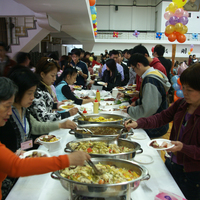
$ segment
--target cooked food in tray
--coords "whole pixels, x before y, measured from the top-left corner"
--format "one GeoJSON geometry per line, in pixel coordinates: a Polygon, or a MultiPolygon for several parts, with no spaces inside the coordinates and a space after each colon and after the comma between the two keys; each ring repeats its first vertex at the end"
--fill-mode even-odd
{"type": "Polygon", "coordinates": [[[127,106],[123,105],[118,107],[121,109],[127,109],[127,106]]]}
{"type": "Polygon", "coordinates": [[[52,135],[45,135],[47,136],[43,136],[39,137],[40,140],[44,142],[54,142],[59,140],[56,136],[52,135]]]}
{"type": "MultiPolygon", "coordinates": [[[[119,132],[121,129],[122,128],[110,127],[90,127],[89,129],[92,133],[93,132],[94,135],[115,135],[119,134],[119,132]]],[[[77,129],[77,132],[84,134],[92,134],[88,131],[86,130],[88,129],[83,130],[84,129],[77,129]]]]}
{"type": "Polygon", "coordinates": [[[75,151],[83,151],[92,154],[115,154],[128,152],[133,151],[133,150],[134,149],[123,146],[119,146],[115,144],[107,144],[106,142],[100,141],[88,141],[84,142],[75,142],[70,144],[71,149],[75,151]]]}
{"type": "MultiPolygon", "coordinates": [[[[122,118],[105,118],[101,116],[99,117],[90,117],[88,121],[93,122],[108,122],[122,120],[122,118]]],[[[81,118],[78,120],[85,121],[83,120],[85,119],[81,118]]]]}
{"type": "Polygon", "coordinates": [[[62,105],[60,106],[64,109],[70,109],[74,107],[76,105],[63,105],[62,107],[62,105]]]}
{"type": "Polygon", "coordinates": [[[40,152],[34,151],[35,152],[31,152],[33,153],[29,155],[24,158],[38,157],[49,157],[47,155],[40,152]]]}
{"type": "Polygon", "coordinates": [[[74,85],[73,88],[76,89],[82,89],[82,86],[80,85],[74,85]]]}
{"type": "Polygon", "coordinates": [[[99,184],[113,184],[125,182],[133,180],[138,178],[139,176],[136,172],[123,168],[118,168],[114,166],[106,165],[102,165],[101,163],[94,165],[104,174],[100,175],[96,175],[93,170],[89,165],[85,166],[78,166],[75,168],[70,167],[60,171],[60,175],[65,178],[75,181],[84,183],[99,184]]]}

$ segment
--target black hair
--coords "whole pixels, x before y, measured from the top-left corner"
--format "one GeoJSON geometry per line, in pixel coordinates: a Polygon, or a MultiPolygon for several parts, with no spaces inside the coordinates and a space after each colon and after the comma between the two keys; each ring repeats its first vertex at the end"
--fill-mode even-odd
{"type": "Polygon", "coordinates": [[[18,87],[18,92],[16,94],[15,98],[15,102],[21,102],[22,99],[26,91],[30,89],[31,87],[36,86],[39,84],[40,80],[38,75],[32,72],[29,68],[25,67],[22,67],[12,71],[12,73],[10,73],[9,77],[18,87]]]}
{"type": "Polygon", "coordinates": [[[149,58],[149,54],[147,48],[146,50],[146,46],[145,48],[144,46],[140,44],[140,45],[135,46],[132,50],[131,55],[136,54],[134,53],[139,53],[143,55],[147,54],[149,58]]]}
{"type": "Polygon", "coordinates": [[[76,48],[71,50],[71,55],[75,55],[74,54],[80,57],[80,50],[76,48]]]}
{"type": "Polygon", "coordinates": [[[9,99],[14,95],[15,95],[18,90],[17,86],[15,85],[13,81],[8,78],[4,77],[0,77],[0,102],[3,101],[5,101],[9,99]]]}
{"type": "Polygon", "coordinates": [[[6,52],[7,50],[8,52],[9,48],[4,42],[0,42],[0,46],[2,46],[6,52]]]}
{"type": "Polygon", "coordinates": [[[23,63],[28,59],[26,58],[30,59],[30,54],[25,52],[18,52],[16,56],[16,62],[19,64],[23,63]]]}
{"type": "Polygon", "coordinates": [[[115,55],[119,55],[119,52],[118,51],[113,49],[114,50],[109,51],[109,56],[115,55]]]}
{"type": "Polygon", "coordinates": [[[106,62],[106,66],[111,70],[109,71],[115,72],[117,67],[116,68],[116,63],[114,59],[108,59],[106,62]]]}
{"type": "Polygon", "coordinates": [[[159,57],[162,57],[165,51],[165,47],[162,45],[156,45],[154,48],[154,52],[156,52],[159,57]]]}
{"type": "Polygon", "coordinates": [[[118,52],[121,56],[122,58],[123,56],[123,54],[121,50],[118,50],[118,52]]]}
{"type": "Polygon", "coordinates": [[[124,54],[128,52],[128,49],[125,49],[121,52],[124,54]]]}
{"type": "Polygon", "coordinates": [[[137,63],[141,63],[142,64],[146,67],[149,66],[149,63],[147,59],[144,55],[139,53],[136,53],[132,55],[129,60],[129,64],[135,67],[137,66],[137,63]]]}
{"type": "Polygon", "coordinates": [[[71,76],[75,73],[77,73],[77,69],[74,67],[69,66],[71,65],[67,65],[64,69],[64,70],[60,76],[60,78],[59,76],[55,82],[55,85],[57,85],[63,80],[68,76],[66,75],[71,75],[71,76]]]}
{"type": "Polygon", "coordinates": [[[50,58],[54,59],[55,60],[59,60],[57,55],[55,54],[57,53],[51,53],[47,56],[50,58]]]}
{"type": "Polygon", "coordinates": [[[180,77],[181,84],[184,85],[184,84],[188,85],[195,90],[200,91],[200,63],[195,63],[193,64],[189,67],[183,71],[180,77]]]}
{"type": "Polygon", "coordinates": [[[80,53],[84,53],[85,55],[85,50],[81,48],[79,48],[80,53]]]}
{"type": "Polygon", "coordinates": [[[88,55],[90,56],[90,52],[85,52],[84,58],[85,57],[88,55]]]}
{"type": "Polygon", "coordinates": [[[129,49],[127,52],[127,54],[133,55],[132,54],[133,49],[129,49]]]}

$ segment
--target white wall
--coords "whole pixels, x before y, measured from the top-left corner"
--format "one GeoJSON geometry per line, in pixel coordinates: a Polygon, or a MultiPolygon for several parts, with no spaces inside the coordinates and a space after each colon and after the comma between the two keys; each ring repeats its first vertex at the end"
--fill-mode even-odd
{"type": "Polygon", "coordinates": [[[10,16],[8,17],[17,16],[35,16],[34,12],[25,6],[16,2],[12,0],[0,0],[0,16],[3,17],[10,16]]]}

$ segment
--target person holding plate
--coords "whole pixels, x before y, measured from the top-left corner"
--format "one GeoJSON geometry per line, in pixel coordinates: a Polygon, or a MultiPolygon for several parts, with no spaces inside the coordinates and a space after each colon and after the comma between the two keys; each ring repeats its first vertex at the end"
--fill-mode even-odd
{"type": "Polygon", "coordinates": [[[171,131],[170,138],[171,142],[175,146],[167,150],[172,152],[171,155],[171,159],[167,158],[165,164],[183,193],[188,200],[200,200],[200,132],[200,68],[200,63],[195,63],[184,71],[181,75],[180,79],[182,86],[182,90],[184,95],[184,99],[180,99],[175,102],[167,109],[161,112],[147,118],[141,118],[129,124],[128,125],[126,121],[124,126],[128,129],[133,128],[139,128],[150,129],[160,127],[173,121],[173,125],[171,131]]]}
{"type": "Polygon", "coordinates": [[[50,160],[50,159],[45,161],[41,159],[32,161],[27,161],[21,160],[17,155],[23,152],[18,150],[20,147],[24,150],[30,148],[33,141],[31,138],[31,133],[39,134],[42,133],[59,129],[60,128],[76,128],[76,124],[68,119],[66,122],[59,123],[61,122],[39,122],[35,119],[30,114],[26,108],[30,105],[34,97],[34,93],[36,89],[36,86],[39,81],[36,75],[28,68],[25,67],[15,71],[10,75],[20,88],[16,86],[13,81],[7,78],[3,77],[0,78],[0,139],[0,152],[1,150],[0,159],[1,164],[0,167],[0,200],[1,198],[1,192],[2,190],[4,199],[16,180],[12,178],[15,178],[21,176],[33,175],[34,174],[46,173],[52,170],[53,171],[69,166],[69,164],[75,164],[74,161],[77,161],[81,165],[87,156],[86,154],[81,155],[74,155],[72,159],[70,157],[57,158],[50,160]],[[10,177],[5,178],[8,174],[10,177]],[[3,180],[3,186],[1,185],[3,180]],[[79,159],[83,159],[82,161],[79,159]]]}
{"type": "Polygon", "coordinates": [[[74,104],[80,105],[92,102],[94,102],[94,99],[91,98],[87,99],[79,99],[74,95],[69,86],[69,85],[73,85],[76,82],[78,73],[76,68],[74,67],[68,66],[66,65],[64,70],[60,77],[58,77],[55,83],[56,87],[56,91],[57,97],[59,101],[62,101],[67,99],[72,100],[76,103],[74,104]]]}
{"type": "Polygon", "coordinates": [[[53,111],[53,109],[59,109],[59,106],[63,104],[63,102],[54,102],[53,95],[54,94],[52,90],[51,85],[53,85],[56,79],[57,72],[58,72],[60,68],[57,62],[54,60],[47,57],[42,57],[39,61],[36,67],[36,72],[34,73],[38,74],[41,80],[37,87],[37,89],[35,93],[35,97],[32,104],[29,109],[31,113],[37,120],[42,122],[53,121],[61,120],[61,118],[66,118],[74,115],[78,112],[77,108],[73,108],[67,112],[62,113],[62,117],[60,113],[53,111]]]}

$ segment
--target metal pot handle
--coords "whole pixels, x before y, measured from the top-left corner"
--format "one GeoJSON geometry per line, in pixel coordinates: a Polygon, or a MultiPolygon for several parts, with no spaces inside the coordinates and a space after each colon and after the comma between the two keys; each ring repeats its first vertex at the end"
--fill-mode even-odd
{"type": "Polygon", "coordinates": [[[51,174],[51,178],[55,179],[56,180],[60,180],[59,176],[58,178],[57,176],[53,171],[51,174]]]}
{"type": "Polygon", "coordinates": [[[137,153],[135,154],[138,154],[143,153],[143,149],[141,148],[135,152],[137,153]]]}
{"type": "Polygon", "coordinates": [[[68,153],[72,153],[73,151],[69,149],[67,147],[63,150],[68,153]]]}
{"type": "Polygon", "coordinates": [[[141,180],[143,181],[144,180],[149,180],[150,179],[150,175],[148,170],[143,166],[142,165],[143,171],[143,176],[141,180]]]}
{"type": "Polygon", "coordinates": [[[75,135],[75,131],[71,129],[69,132],[69,134],[75,135]]]}

